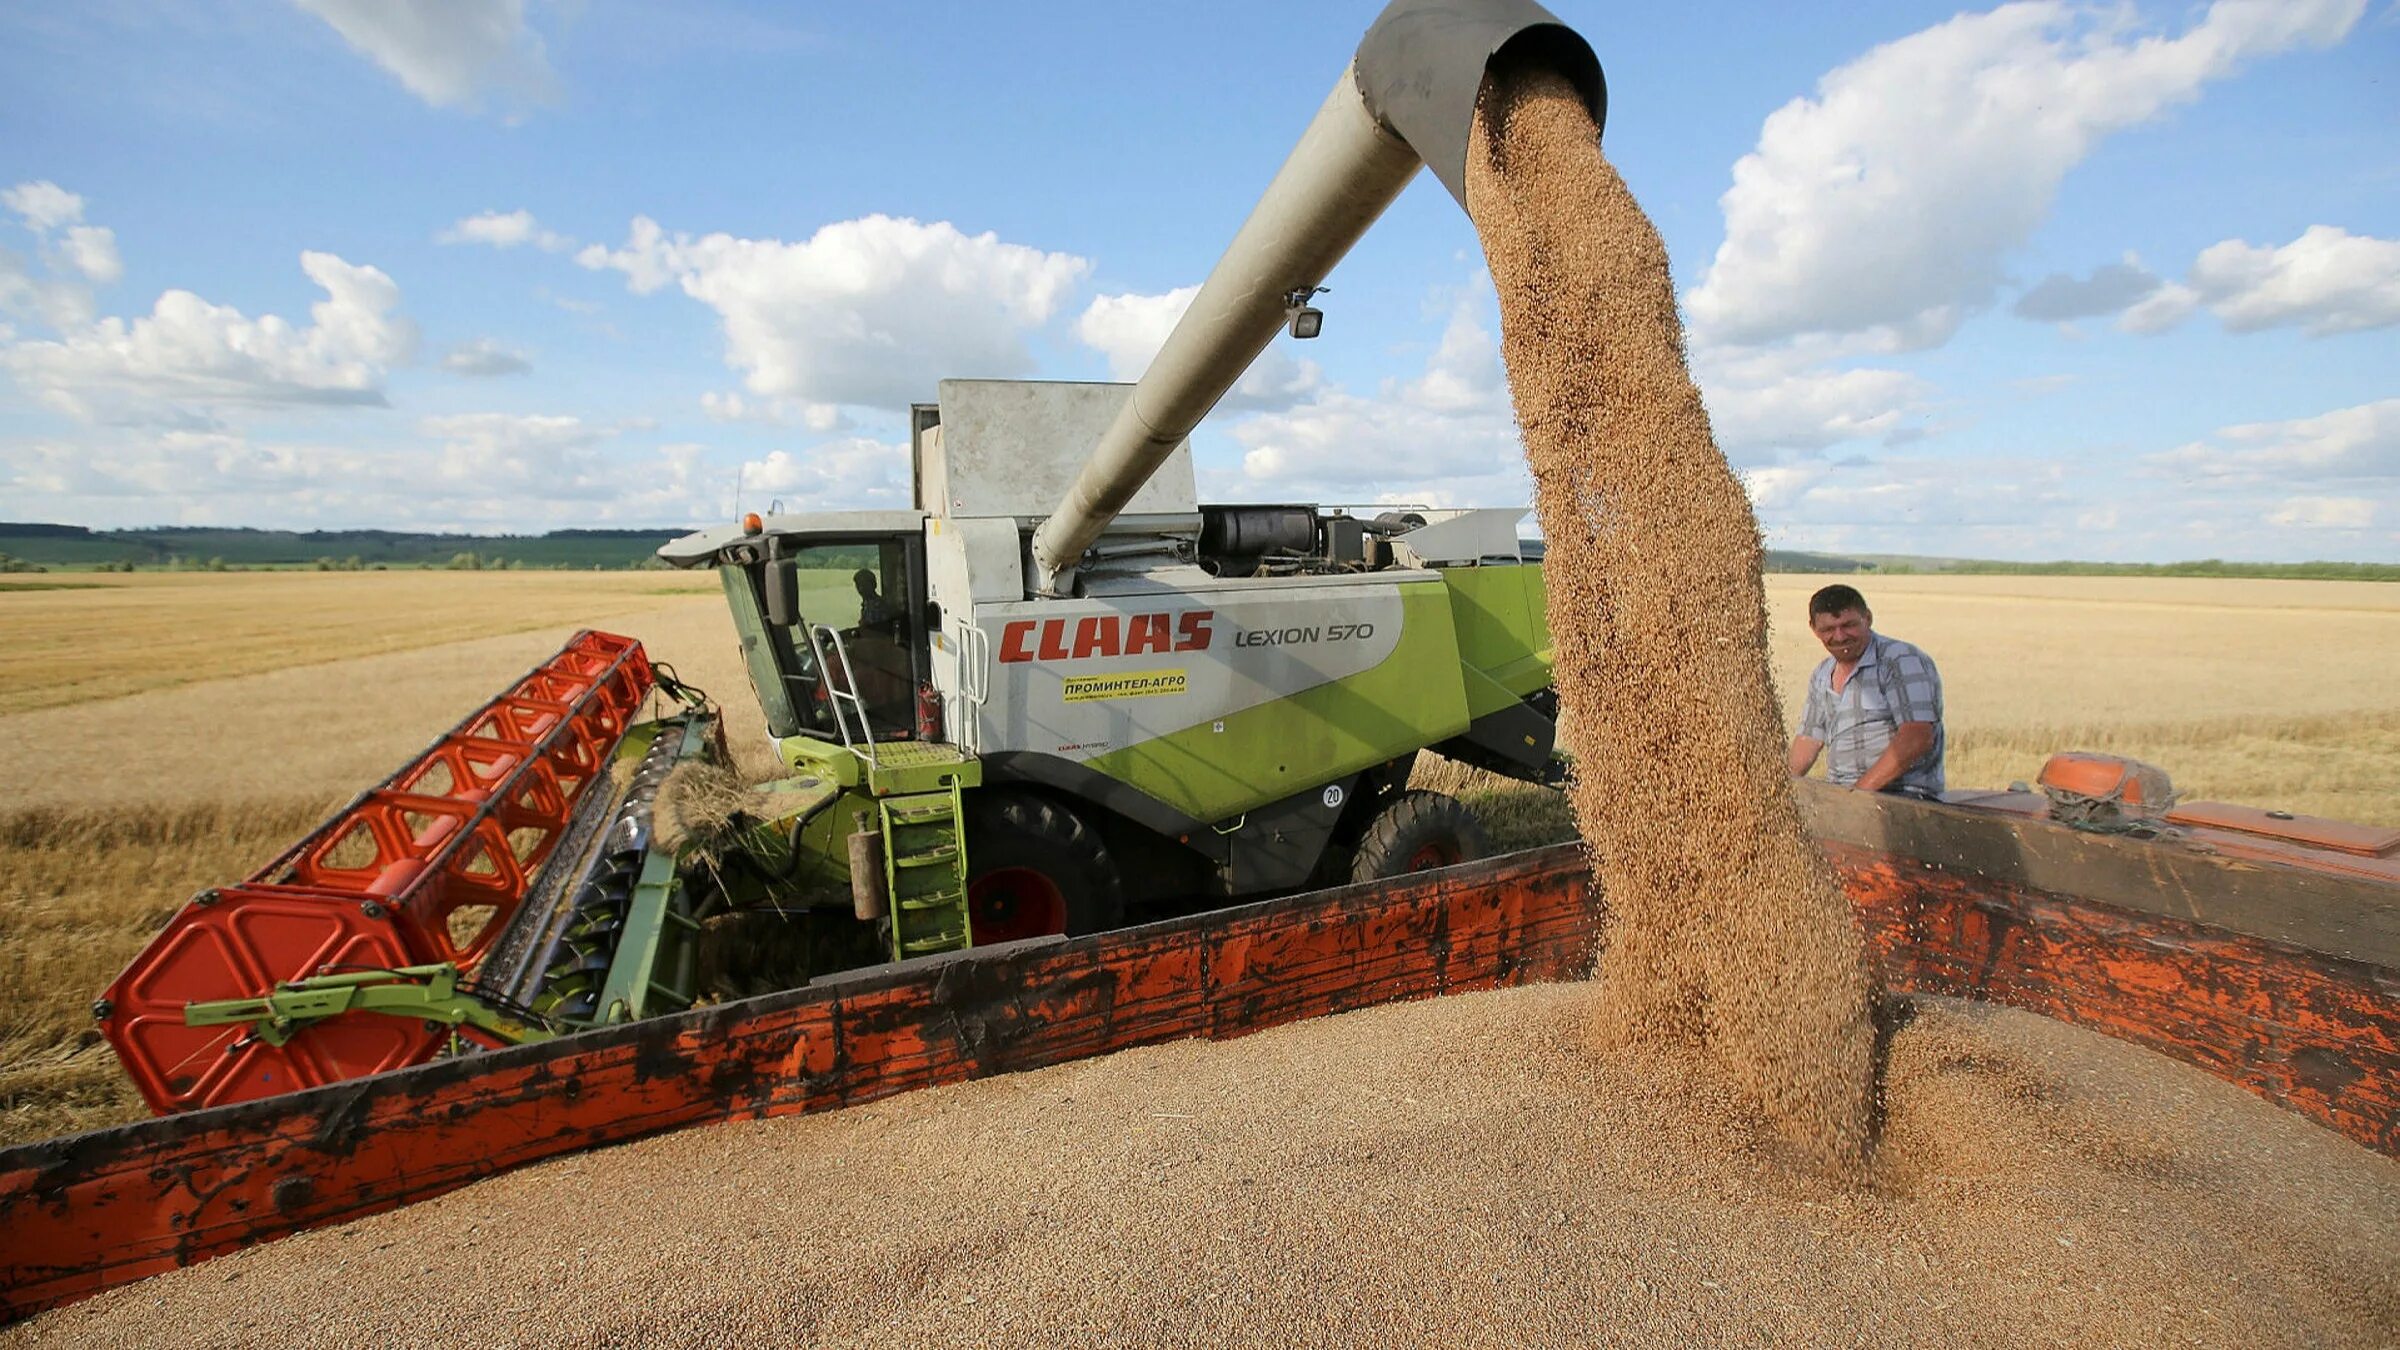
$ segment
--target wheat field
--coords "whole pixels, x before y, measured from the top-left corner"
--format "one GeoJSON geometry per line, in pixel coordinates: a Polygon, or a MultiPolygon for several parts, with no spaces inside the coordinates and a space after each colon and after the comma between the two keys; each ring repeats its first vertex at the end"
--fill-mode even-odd
{"type": "MultiPolygon", "coordinates": [[[[724,705],[736,754],[753,774],[770,768],[761,725],[712,576],[675,573],[396,572],[114,576],[0,591],[0,865],[0,1144],[138,1118],[143,1109],[89,1023],[88,1004],[190,892],[244,876],[586,625],[631,634],[724,705]]],[[[2185,794],[2400,825],[2400,699],[2389,683],[2400,666],[2400,586],[2345,582],[1918,576],[1863,579],[1880,630],[1925,647],[1944,673],[1954,787],[2031,779],[2050,750],[2080,747],[2134,754],[2168,767],[2185,794]]],[[[1417,780],[1468,797],[1504,848],[1554,841],[1569,833],[1563,798],[1429,760],[1417,780]]],[[[1818,651],[1801,616],[1817,577],[1768,579],[1776,674],[1791,719],[1818,651]]]]}

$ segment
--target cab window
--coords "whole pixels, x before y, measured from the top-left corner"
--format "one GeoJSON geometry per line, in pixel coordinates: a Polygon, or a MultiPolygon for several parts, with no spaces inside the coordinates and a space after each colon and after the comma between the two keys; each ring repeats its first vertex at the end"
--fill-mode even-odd
{"type": "MultiPolygon", "coordinates": [[[[909,553],[903,540],[816,543],[785,551],[794,566],[795,600],[801,623],[793,644],[805,652],[810,634],[821,624],[836,634],[877,739],[900,739],[914,735],[918,685],[924,678],[924,635],[914,622],[908,598],[913,592],[909,553]]],[[[843,685],[842,663],[827,646],[835,687],[843,685]]]]}

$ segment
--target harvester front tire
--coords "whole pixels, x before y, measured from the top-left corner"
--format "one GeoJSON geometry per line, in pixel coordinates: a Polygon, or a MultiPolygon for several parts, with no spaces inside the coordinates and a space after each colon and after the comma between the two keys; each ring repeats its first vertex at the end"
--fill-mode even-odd
{"type": "Polygon", "coordinates": [[[1120,872],[1099,833],[1068,808],[1043,796],[992,791],[978,804],[971,795],[967,836],[970,910],[975,944],[982,945],[1054,933],[1077,936],[1122,926],[1125,893],[1120,872]]]}
{"type": "Polygon", "coordinates": [[[1354,849],[1351,877],[1352,882],[1376,881],[1470,861],[1489,855],[1489,839],[1473,812],[1457,800],[1439,792],[1407,791],[1378,813],[1354,849]]]}

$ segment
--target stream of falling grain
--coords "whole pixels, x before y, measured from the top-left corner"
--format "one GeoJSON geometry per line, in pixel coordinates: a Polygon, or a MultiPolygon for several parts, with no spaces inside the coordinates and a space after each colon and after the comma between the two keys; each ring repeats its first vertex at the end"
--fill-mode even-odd
{"type": "Polygon", "coordinates": [[[1611,913],[1598,979],[1597,1030],[1604,1044],[1638,1050],[1696,1049],[1713,1058],[1781,1138],[1807,1158],[1838,1169],[1857,1163],[1865,1144],[1872,1081],[1868,978],[1847,903],[1801,826],[1786,778],[1782,725],[1769,671],[1758,530],[1744,490],[1715,445],[1701,397],[1686,367],[1672,281],[1662,240],[1600,151],[1597,130],[1573,88],[1553,73],[1527,73],[1487,86],[1468,155],[1467,199],[1499,293],[1505,366],[1537,491],[1557,674],[1577,774],[1571,800],[1611,913]]]}

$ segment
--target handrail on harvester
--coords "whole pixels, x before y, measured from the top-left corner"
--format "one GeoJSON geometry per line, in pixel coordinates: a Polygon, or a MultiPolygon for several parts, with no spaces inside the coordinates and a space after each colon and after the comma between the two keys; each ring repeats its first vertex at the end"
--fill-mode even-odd
{"type": "Polygon", "coordinates": [[[829,625],[817,624],[808,628],[807,633],[818,668],[824,677],[826,699],[843,745],[872,769],[878,767],[876,741],[863,698],[857,692],[858,684],[850,657],[840,634],[829,625]],[[845,701],[850,705],[858,720],[858,733],[855,740],[843,711],[845,701]],[[838,669],[839,681],[833,678],[838,669]]]}
{"type": "Polygon", "coordinates": [[[506,926],[582,799],[605,774],[610,756],[657,680],[638,640],[584,629],[563,647],[245,881],[196,895],[112,984],[95,1010],[100,1026],[147,1102],[162,1113],[245,1100],[422,1062],[447,1035],[415,1021],[359,1016],[334,1019],[281,1046],[247,1035],[238,1027],[186,1025],[185,1008],[193,1002],[267,996],[282,982],[325,973],[446,963],[471,970],[506,926]]]}

